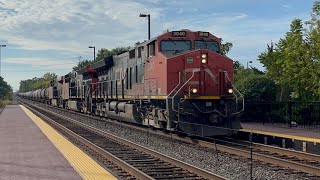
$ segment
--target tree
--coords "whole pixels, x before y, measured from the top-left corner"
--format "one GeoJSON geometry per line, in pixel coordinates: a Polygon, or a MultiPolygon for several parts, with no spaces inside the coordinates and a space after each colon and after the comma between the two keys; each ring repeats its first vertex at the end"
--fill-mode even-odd
{"type": "Polygon", "coordinates": [[[234,61],[233,64],[234,73],[236,73],[238,69],[239,69],[241,65],[239,61],[234,61]]]}
{"type": "Polygon", "coordinates": [[[129,47],[119,47],[115,48],[110,51],[108,49],[104,48],[98,50],[97,56],[95,60],[96,61],[91,60],[87,60],[79,61],[77,65],[73,67],[73,71],[77,71],[84,68],[89,65],[94,64],[92,63],[100,61],[108,57],[114,55],[116,55],[120,53],[128,51],[131,48],[129,47]]]}
{"type": "Polygon", "coordinates": [[[58,76],[54,73],[52,73],[48,72],[44,74],[43,77],[45,81],[50,81],[57,78],[58,76]]]}
{"type": "Polygon", "coordinates": [[[91,60],[81,60],[83,61],[79,61],[77,65],[72,68],[74,70],[72,71],[77,71],[86,67],[87,66],[92,64],[94,62],[91,60]]]}
{"type": "Polygon", "coordinates": [[[240,65],[237,69],[236,73],[235,74],[235,85],[244,96],[245,100],[254,101],[274,101],[275,99],[276,91],[275,93],[276,87],[276,86],[274,82],[268,78],[267,77],[265,73],[261,71],[256,68],[247,69],[242,65],[240,65]]]}
{"type": "Polygon", "coordinates": [[[140,40],[139,42],[138,40],[135,44],[136,47],[137,45],[141,44],[140,40]]]}
{"type": "Polygon", "coordinates": [[[100,61],[109,56],[112,56],[113,55],[112,52],[105,48],[101,48],[103,49],[98,50],[97,56],[95,60],[95,62],[100,61]]]}
{"type": "Polygon", "coordinates": [[[118,47],[111,50],[112,54],[113,55],[117,55],[117,54],[125,52],[129,50],[130,48],[130,46],[126,47],[118,47]]]}
{"type": "Polygon", "coordinates": [[[2,100],[11,99],[12,97],[12,87],[9,85],[8,85],[6,81],[4,81],[3,77],[0,76],[0,100],[2,100]]]}
{"type": "Polygon", "coordinates": [[[320,57],[319,48],[320,50],[320,30],[319,11],[320,3],[315,1],[311,20],[306,22],[310,29],[305,29],[301,19],[294,19],[290,25],[290,29],[286,34],[284,38],[280,39],[276,45],[272,43],[267,46],[267,50],[259,55],[258,60],[267,68],[267,76],[276,83],[281,90],[280,95],[280,101],[289,97],[299,100],[319,100],[320,94],[320,73],[319,71],[320,65],[319,61],[320,57]],[[291,93],[285,93],[286,90],[290,90],[291,93]]]}
{"type": "Polygon", "coordinates": [[[233,44],[229,42],[225,42],[227,43],[221,44],[221,51],[223,55],[224,53],[224,55],[228,53],[231,49],[233,46],[233,44]]]}
{"type": "Polygon", "coordinates": [[[320,50],[320,2],[316,1],[313,6],[310,20],[306,22],[306,25],[308,25],[309,29],[307,29],[306,37],[306,41],[308,45],[308,50],[305,52],[310,55],[311,62],[310,65],[312,71],[310,76],[309,77],[310,81],[312,82],[309,87],[311,92],[313,92],[312,96],[316,96],[319,98],[316,100],[320,100],[320,50]]]}
{"type": "Polygon", "coordinates": [[[20,81],[19,93],[20,92],[26,92],[31,91],[33,90],[42,88],[50,86],[49,85],[51,80],[53,80],[57,78],[57,75],[54,73],[47,72],[41,78],[33,77],[35,78],[20,81]]]}
{"type": "Polygon", "coordinates": [[[310,54],[305,52],[309,51],[308,50],[308,45],[303,36],[303,31],[304,33],[302,22],[299,18],[292,21],[290,31],[286,34],[285,38],[286,39],[279,43],[279,48],[281,53],[282,65],[283,73],[282,71],[281,81],[285,84],[290,84],[293,90],[292,98],[294,98],[302,100],[306,100],[310,99],[309,94],[313,94],[310,91],[310,83],[313,84],[310,80],[311,75],[312,71],[310,65],[312,65],[310,54]]]}

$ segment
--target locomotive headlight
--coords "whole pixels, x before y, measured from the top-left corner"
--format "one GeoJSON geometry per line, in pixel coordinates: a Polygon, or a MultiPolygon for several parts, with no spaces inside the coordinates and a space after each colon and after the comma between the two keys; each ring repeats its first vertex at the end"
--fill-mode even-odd
{"type": "Polygon", "coordinates": [[[201,62],[202,64],[206,64],[207,63],[207,59],[202,59],[201,62]]]}
{"type": "Polygon", "coordinates": [[[206,64],[207,62],[207,54],[202,54],[201,57],[201,64],[206,64]]]}
{"type": "Polygon", "coordinates": [[[229,94],[232,94],[233,93],[233,89],[231,88],[229,88],[228,91],[229,94]]]}
{"type": "Polygon", "coordinates": [[[196,88],[192,88],[191,91],[194,95],[195,94],[198,92],[198,89],[196,88]]]}

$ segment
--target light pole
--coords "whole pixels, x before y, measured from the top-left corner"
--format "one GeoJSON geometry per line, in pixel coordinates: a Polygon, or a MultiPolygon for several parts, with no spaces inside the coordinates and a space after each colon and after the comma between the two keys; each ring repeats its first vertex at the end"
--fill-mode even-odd
{"type": "Polygon", "coordinates": [[[6,45],[0,45],[0,77],[1,75],[1,51],[2,47],[6,47],[6,45]]]}
{"type": "Polygon", "coordinates": [[[93,48],[93,52],[94,50],[93,54],[94,56],[92,57],[94,57],[93,60],[94,62],[95,60],[95,46],[89,46],[89,48],[93,48]]]}
{"type": "Polygon", "coordinates": [[[148,40],[150,40],[150,14],[142,14],[140,13],[139,17],[148,17],[148,40]]]}
{"type": "Polygon", "coordinates": [[[251,65],[252,61],[248,61],[247,64],[247,70],[250,62],[251,65]]]}

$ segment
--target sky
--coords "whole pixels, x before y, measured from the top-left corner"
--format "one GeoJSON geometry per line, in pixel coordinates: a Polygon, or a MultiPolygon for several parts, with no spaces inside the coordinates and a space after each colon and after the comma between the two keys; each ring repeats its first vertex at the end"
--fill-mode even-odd
{"type": "Polygon", "coordinates": [[[299,18],[305,21],[310,18],[310,13],[314,1],[310,0],[201,0],[138,0],[134,1],[126,0],[0,0],[0,43],[8,46],[1,48],[1,75],[15,90],[19,90],[19,81],[35,77],[40,77],[47,72],[54,72],[59,75],[63,75],[71,71],[80,59],[93,59],[93,50],[87,46],[96,46],[97,50],[103,48],[110,49],[121,46],[133,46],[135,42],[147,39],[147,18],[138,17],[140,13],[151,14],[151,37],[157,36],[167,30],[175,30],[188,29],[194,31],[207,31],[223,39],[223,42],[232,42],[233,46],[228,56],[246,66],[248,61],[253,61],[250,65],[263,70],[263,66],[257,60],[257,56],[266,49],[268,43],[278,41],[289,30],[291,21],[295,18],[299,18]]]}

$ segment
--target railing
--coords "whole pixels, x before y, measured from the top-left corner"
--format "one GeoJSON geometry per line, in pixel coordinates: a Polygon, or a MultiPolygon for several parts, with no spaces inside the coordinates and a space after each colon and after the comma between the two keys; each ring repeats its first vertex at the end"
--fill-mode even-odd
{"type": "Polygon", "coordinates": [[[235,98],[236,104],[236,111],[231,115],[239,114],[244,111],[245,105],[244,97],[242,93],[236,88],[230,79],[228,75],[227,71],[224,71],[224,74],[227,79],[231,84],[234,91],[233,94],[235,98]],[[241,105],[240,107],[238,106],[241,105]]]}
{"type": "MultiPolygon", "coordinates": [[[[170,97],[172,100],[172,110],[176,112],[177,112],[179,111],[175,109],[174,106],[174,99],[177,95],[182,89],[184,87],[185,87],[186,84],[189,83],[190,80],[194,77],[195,73],[196,72],[200,72],[198,71],[193,71],[191,77],[187,80],[186,80],[182,86],[178,89],[172,97],[170,97]]],[[[179,83],[177,87],[179,86],[180,82],[180,76],[179,77],[179,83]]],[[[180,73],[178,74],[180,75],[180,73]]]]}
{"type": "Polygon", "coordinates": [[[257,102],[251,101],[245,101],[246,108],[241,118],[241,122],[257,122],[265,124],[272,124],[280,126],[298,127],[305,128],[316,129],[320,129],[320,102],[297,102],[293,101],[279,102],[261,101],[257,102]]]}

